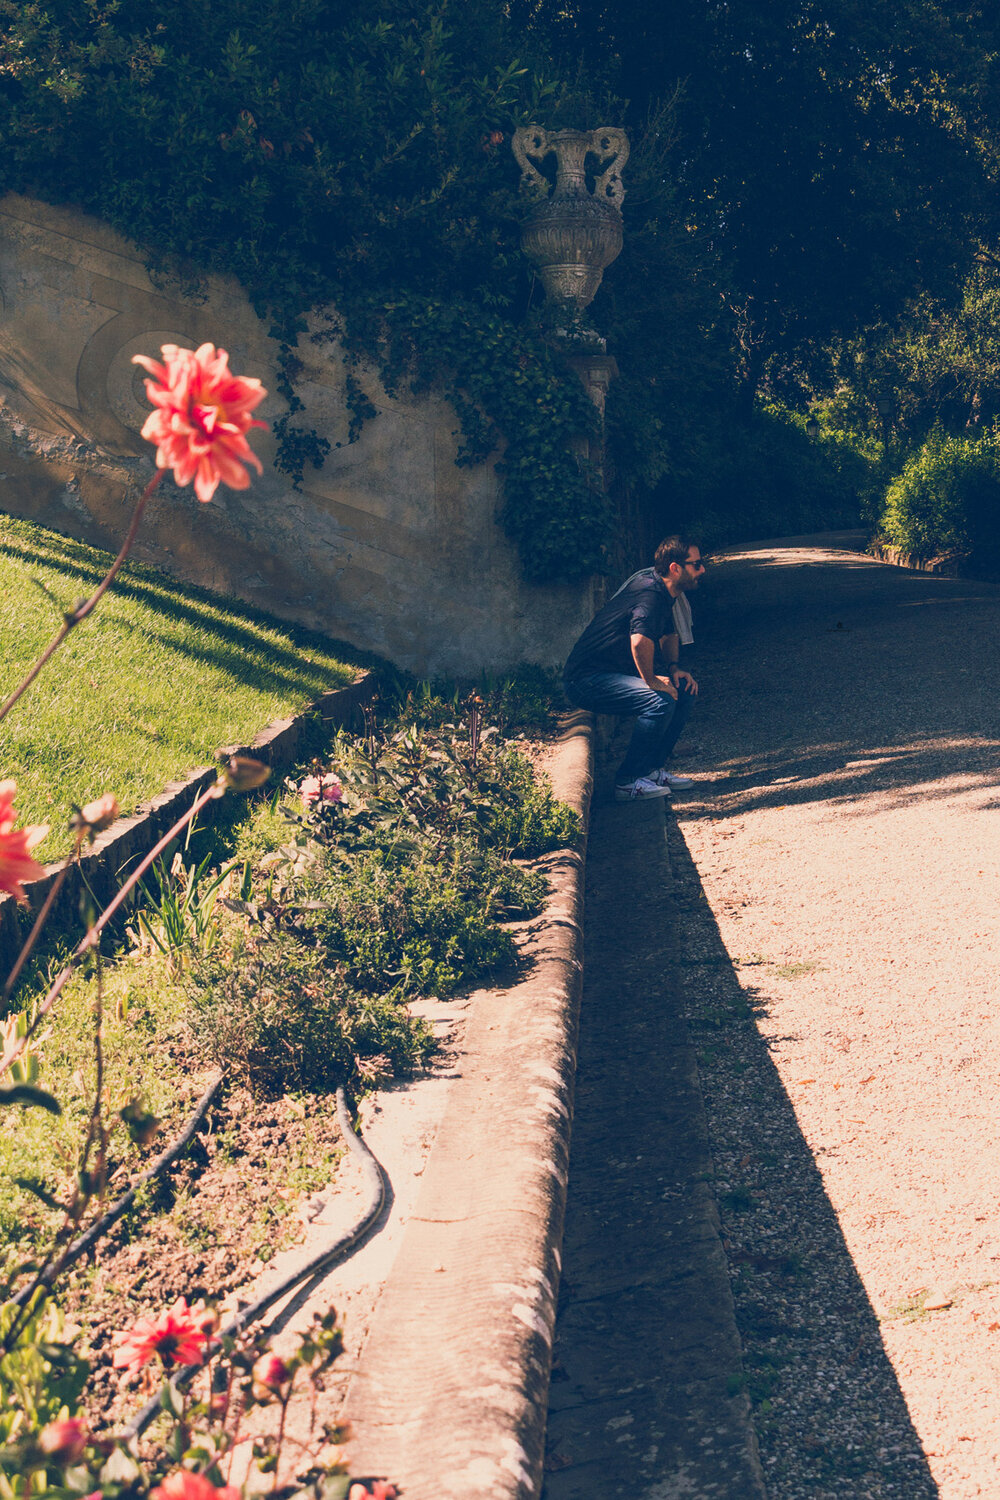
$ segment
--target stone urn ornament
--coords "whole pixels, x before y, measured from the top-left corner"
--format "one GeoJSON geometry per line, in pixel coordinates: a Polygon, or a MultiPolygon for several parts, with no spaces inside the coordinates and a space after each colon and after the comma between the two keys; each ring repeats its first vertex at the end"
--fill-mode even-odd
{"type": "Polygon", "coordinates": [[[630,152],[625,130],[614,128],[548,131],[539,127],[521,127],[514,134],[511,148],[522,170],[521,190],[536,203],[522,224],[521,247],[528,259],[535,265],[549,300],[567,313],[568,335],[594,341],[599,337],[582,324],[582,315],[597,293],[605,269],[620,253],[623,238],[621,204],[624,194],[620,175],[630,152]]]}

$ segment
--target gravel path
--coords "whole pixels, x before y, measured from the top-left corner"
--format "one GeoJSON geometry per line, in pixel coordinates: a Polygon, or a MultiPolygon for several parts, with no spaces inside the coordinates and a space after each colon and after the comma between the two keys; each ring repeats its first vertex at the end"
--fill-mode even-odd
{"type": "Polygon", "coordinates": [[[714,564],[697,598],[698,671],[703,691],[681,766],[699,779],[667,818],[690,1022],[699,1053],[723,1226],[763,1464],[771,1500],[819,1496],[1000,1497],[1000,1166],[996,1096],[1000,1064],[1000,1012],[996,992],[998,770],[1000,766],[1000,587],[905,572],[845,550],[833,537],[800,539],[731,552],[714,564]]]}

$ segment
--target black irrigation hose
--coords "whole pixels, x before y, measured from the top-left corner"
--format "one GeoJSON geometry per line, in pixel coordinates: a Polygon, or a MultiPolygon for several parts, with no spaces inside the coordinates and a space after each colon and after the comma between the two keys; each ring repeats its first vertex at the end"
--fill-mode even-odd
{"type": "MultiPolygon", "coordinates": [[[[132,1204],[139,1189],[154,1178],[182,1154],[194,1136],[221,1087],[225,1075],[220,1073],[203,1093],[193,1114],[181,1134],[165,1149],[117,1202],[70,1246],[65,1256],[57,1264],[60,1273],[95,1245],[125,1213],[132,1204]]],[[[51,1276],[45,1276],[37,1284],[20,1292],[12,1299],[17,1306],[23,1306],[29,1295],[34,1295],[40,1285],[47,1288],[51,1286],[51,1276]]]]}
{"type": "MultiPolygon", "coordinates": [[[[357,1248],[381,1213],[385,1202],[385,1180],[382,1168],[362,1137],[356,1134],[343,1087],[337,1090],[336,1100],[338,1119],[348,1149],[361,1161],[368,1191],[368,1203],[362,1215],[351,1228],[340,1235],[333,1243],[244,1310],[222,1331],[221,1337],[236,1337],[246,1328],[261,1318],[268,1309],[300,1285],[344,1260],[357,1248]]],[[[142,1435],[163,1408],[158,1395],[133,1417],[121,1434],[124,1440],[131,1441],[142,1435]]],[[[204,1365],[187,1365],[171,1378],[175,1386],[185,1386],[204,1365]]]]}

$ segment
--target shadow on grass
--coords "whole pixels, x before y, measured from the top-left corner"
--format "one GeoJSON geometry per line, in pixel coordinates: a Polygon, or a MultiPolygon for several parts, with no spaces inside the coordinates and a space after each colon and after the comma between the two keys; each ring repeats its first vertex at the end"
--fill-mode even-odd
{"type": "MultiPolygon", "coordinates": [[[[115,595],[141,602],[177,624],[209,631],[232,648],[228,653],[218,648],[214,657],[237,678],[243,678],[249,653],[253,653],[255,681],[260,660],[265,657],[273,663],[272,678],[279,687],[300,680],[300,655],[314,649],[326,655],[334,653],[347,666],[372,665],[376,658],[344,643],[335,641],[299,625],[270,616],[228,596],[217,595],[202,587],[170,579],[150,567],[129,561],[113,586],[115,595]],[[291,640],[292,648],[284,648],[268,638],[267,631],[276,629],[291,640]],[[278,676],[280,668],[287,672],[287,677],[278,676]]],[[[46,567],[74,580],[84,592],[98,585],[111,561],[111,554],[101,554],[91,547],[49,531],[32,544],[22,543],[9,535],[0,537],[0,552],[31,567],[46,567]]],[[[166,645],[177,652],[186,650],[182,639],[160,636],[166,645]]],[[[201,650],[190,653],[204,659],[201,650]]]]}
{"type": "Polygon", "coordinates": [[[771,1500],[840,1496],[849,1492],[876,1500],[931,1500],[939,1494],[880,1334],[879,1321],[856,1270],[812,1152],[801,1133],[792,1104],[755,1022],[755,993],[742,988],[675,817],[667,813],[667,831],[676,937],[687,1023],[698,1054],[722,1225],[744,1355],[744,1370],[771,1500]]]}

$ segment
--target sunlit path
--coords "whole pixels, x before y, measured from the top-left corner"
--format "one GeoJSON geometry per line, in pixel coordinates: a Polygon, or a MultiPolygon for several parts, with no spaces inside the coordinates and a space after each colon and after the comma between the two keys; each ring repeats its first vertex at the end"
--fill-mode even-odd
{"type": "Polygon", "coordinates": [[[668,862],[657,901],[640,875],[657,867],[654,812],[597,802],[591,851],[587,978],[563,1299],[550,1429],[549,1499],[752,1495],[752,1447],[735,1440],[733,1390],[748,1393],[767,1495],[959,1500],[1000,1494],[1000,1154],[996,1150],[1000,1028],[996,977],[1000,588],[895,570],[817,538],[735,552],[717,563],[698,599],[699,674],[704,690],[684,763],[698,785],[666,811],[668,862]],[[707,1121],[707,1168],[721,1216],[721,1240],[714,1240],[698,1185],[699,1119],[707,1121]],[[723,1246],[740,1342],[723,1333],[726,1291],[714,1250],[723,1246]],[[713,1402],[695,1398],[726,1372],[713,1402]]]}
{"type": "MultiPolygon", "coordinates": [[[[802,1472],[813,1474],[808,1494],[882,1493],[848,1481],[858,1437],[817,1407],[808,1372],[841,1318],[837,1300],[793,1275],[779,1285],[760,1261],[776,1243],[808,1272],[814,1244],[800,1168],[789,1159],[796,1140],[804,1142],[868,1300],[936,1485],[945,1500],[1000,1493],[1000,1165],[996,1148],[1000,1028],[996,975],[997,837],[1000,726],[995,687],[1000,658],[1000,590],[990,585],[911,574],[820,548],[772,546],[732,555],[718,566],[701,603],[703,701],[691,766],[710,778],[700,800],[678,808],[673,857],[711,907],[688,916],[689,1002],[694,1017],[727,994],[750,1008],[748,1022],[707,1035],[700,1059],[737,1308],[749,1365],[766,1372],[755,1393],[764,1466],[772,1496],[798,1496],[802,1472]],[[721,939],[719,965],[698,969],[701,934],[708,922],[721,939]],[[768,1319],[788,1327],[762,1334],[768,1319]]],[[[835,1387],[870,1353],[844,1337],[835,1387]]]]}

